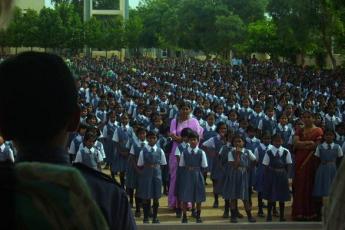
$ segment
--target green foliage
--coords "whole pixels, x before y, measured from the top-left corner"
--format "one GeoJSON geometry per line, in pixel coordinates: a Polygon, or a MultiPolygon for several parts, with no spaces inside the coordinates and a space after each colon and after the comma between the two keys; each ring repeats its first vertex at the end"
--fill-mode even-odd
{"type": "MultiPolygon", "coordinates": [[[[325,55],[329,55],[333,61],[333,49],[338,53],[345,53],[345,0],[312,0],[308,1],[294,0],[142,0],[137,8],[130,10],[128,20],[124,21],[118,17],[107,16],[91,18],[88,22],[82,22],[83,0],[51,0],[56,9],[43,8],[39,13],[32,10],[25,10],[15,9],[12,20],[7,29],[0,31],[0,47],[11,46],[15,47],[26,46],[31,47],[36,46],[56,48],[70,48],[76,52],[85,46],[106,50],[120,49],[125,47],[137,52],[139,48],[157,48],[178,50],[187,49],[198,51],[202,51],[207,55],[214,54],[226,59],[231,50],[243,54],[254,52],[268,53],[274,57],[284,57],[291,58],[299,54],[316,56],[320,62],[325,55]]],[[[119,1],[107,0],[93,0],[95,7],[105,9],[118,7],[119,1]]]]}

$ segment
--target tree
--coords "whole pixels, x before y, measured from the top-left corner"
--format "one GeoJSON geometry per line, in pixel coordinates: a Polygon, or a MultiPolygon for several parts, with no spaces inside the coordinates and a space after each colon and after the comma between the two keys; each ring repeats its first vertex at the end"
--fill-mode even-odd
{"type": "MultiPolygon", "coordinates": [[[[14,47],[20,47],[23,45],[24,39],[24,29],[23,18],[23,14],[21,9],[16,7],[14,10],[13,15],[12,21],[10,23],[8,28],[7,29],[8,41],[8,45],[14,47]]],[[[17,54],[17,50],[16,48],[16,52],[17,54]]]]}
{"type": "Polygon", "coordinates": [[[101,47],[100,42],[101,44],[102,40],[101,38],[103,35],[101,27],[101,22],[99,21],[94,17],[93,17],[88,21],[86,22],[84,27],[85,29],[85,39],[86,45],[92,48],[97,48],[101,47]]]}
{"type": "Polygon", "coordinates": [[[64,40],[65,30],[63,27],[63,23],[57,11],[54,10],[49,8],[43,8],[40,12],[39,17],[39,21],[38,26],[40,33],[39,42],[40,46],[46,49],[47,48],[61,48],[65,42],[64,40]]]}
{"type": "Polygon", "coordinates": [[[238,15],[230,14],[227,16],[217,16],[215,24],[217,40],[218,40],[216,50],[219,52],[223,52],[223,56],[227,59],[231,50],[235,49],[238,44],[243,40],[245,36],[246,28],[242,20],[238,15]]]}
{"type": "Polygon", "coordinates": [[[75,52],[84,46],[84,35],[83,24],[79,15],[74,9],[74,5],[67,3],[61,3],[55,7],[55,9],[59,16],[61,20],[63,26],[62,37],[62,41],[64,41],[61,45],[61,46],[66,48],[70,48],[75,52]]]}
{"type": "Polygon", "coordinates": [[[128,48],[132,49],[139,48],[140,46],[140,40],[141,34],[143,31],[143,23],[141,19],[138,15],[132,14],[132,12],[131,10],[129,15],[130,15],[129,19],[125,21],[124,36],[125,46],[128,48]]]}
{"type": "Polygon", "coordinates": [[[263,20],[265,17],[266,7],[268,3],[268,0],[223,0],[223,3],[227,6],[228,6],[229,10],[235,13],[240,16],[244,23],[248,24],[249,23],[254,22],[258,20],[263,20]]]}
{"type": "Polygon", "coordinates": [[[23,24],[24,39],[23,40],[23,46],[27,47],[31,47],[31,48],[39,45],[39,31],[38,24],[39,18],[38,14],[35,10],[29,9],[28,9],[23,16],[22,20],[23,24]]]}

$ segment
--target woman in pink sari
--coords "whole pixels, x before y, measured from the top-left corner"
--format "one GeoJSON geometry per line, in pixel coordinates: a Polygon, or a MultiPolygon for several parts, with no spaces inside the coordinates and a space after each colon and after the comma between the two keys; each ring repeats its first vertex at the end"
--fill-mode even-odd
{"type": "Polygon", "coordinates": [[[199,123],[197,119],[191,117],[192,108],[191,108],[190,104],[182,100],[179,104],[179,114],[176,118],[171,121],[170,128],[170,136],[174,142],[173,143],[172,149],[169,155],[169,164],[170,182],[168,198],[168,203],[169,207],[173,209],[180,208],[179,202],[176,198],[175,194],[176,178],[176,172],[178,165],[177,160],[175,156],[175,151],[179,143],[181,143],[182,139],[180,135],[182,130],[185,128],[190,128],[199,134],[200,138],[202,136],[203,130],[199,123]]]}

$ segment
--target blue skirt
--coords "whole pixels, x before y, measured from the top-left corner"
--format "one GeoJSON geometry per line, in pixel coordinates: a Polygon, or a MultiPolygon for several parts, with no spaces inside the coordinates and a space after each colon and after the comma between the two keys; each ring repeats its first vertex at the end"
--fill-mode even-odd
{"type": "Polygon", "coordinates": [[[225,175],[224,183],[223,188],[222,194],[224,199],[234,199],[249,200],[248,182],[249,176],[246,168],[236,168],[230,167],[228,171],[225,175]]]}
{"type": "Polygon", "coordinates": [[[259,164],[256,168],[255,178],[254,185],[254,190],[258,192],[263,192],[264,184],[264,176],[265,166],[261,164],[259,164]]]}
{"type": "Polygon", "coordinates": [[[284,168],[280,169],[275,169],[267,168],[267,170],[265,170],[264,177],[264,184],[263,199],[265,199],[269,201],[278,201],[283,202],[288,201],[291,199],[290,194],[287,171],[284,168]]]}
{"type": "Polygon", "coordinates": [[[111,165],[111,170],[113,173],[118,172],[126,172],[126,171],[128,167],[128,156],[124,156],[119,154],[115,154],[115,156],[113,160],[112,158],[111,165]]]}
{"type": "Polygon", "coordinates": [[[316,172],[314,186],[313,192],[313,196],[318,197],[328,196],[329,194],[330,188],[336,174],[336,167],[335,163],[328,163],[326,164],[320,164],[316,172]]]}
{"type": "Polygon", "coordinates": [[[137,188],[138,178],[138,174],[135,167],[129,162],[128,169],[127,167],[126,174],[126,187],[128,188],[135,189],[137,188]]]}
{"type": "Polygon", "coordinates": [[[136,196],[142,199],[158,199],[161,197],[162,193],[162,182],[161,171],[160,166],[158,166],[153,168],[149,167],[144,167],[141,172],[138,177],[138,185],[137,189],[136,196]]]}
{"type": "Polygon", "coordinates": [[[180,175],[179,180],[180,183],[178,191],[179,199],[183,202],[196,202],[198,203],[203,202],[206,200],[206,196],[204,178],[202,173],[200,169],[196,169],[190,170],[186,168],[182,169],[184,170],[178,170],[180,171],[180,175]]]}
{"type": "Polygon", "coordinates": [[[114,144],[112,140],[107,138],[105,139],[103,139],[103,143],[106,159],[105,157],[105,162],[109,164],[112,162],[114,155],[114,144]]]}

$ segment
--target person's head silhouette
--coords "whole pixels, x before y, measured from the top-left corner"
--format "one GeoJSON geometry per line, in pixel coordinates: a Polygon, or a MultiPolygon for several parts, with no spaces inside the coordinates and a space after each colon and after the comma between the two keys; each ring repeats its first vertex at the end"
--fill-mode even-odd
{"type": "MultiPolygon", "coordinates": [[[[0,64],[0,80],[1,84],[0,95],[0,133],[8,140],[13,140],[18,150],[24,154],[42,149],[63,147],[68,135],[68,131],[74,131],[77,127],[79,122],[80,112],[77,101],[77,91],[73,77],[67,66],[61,58],[56,55],[52,54],[33,52],[26,52],[8,59],[0,64]]],[[[36,158],[32,160],[40,160],[36,158]]]]}

